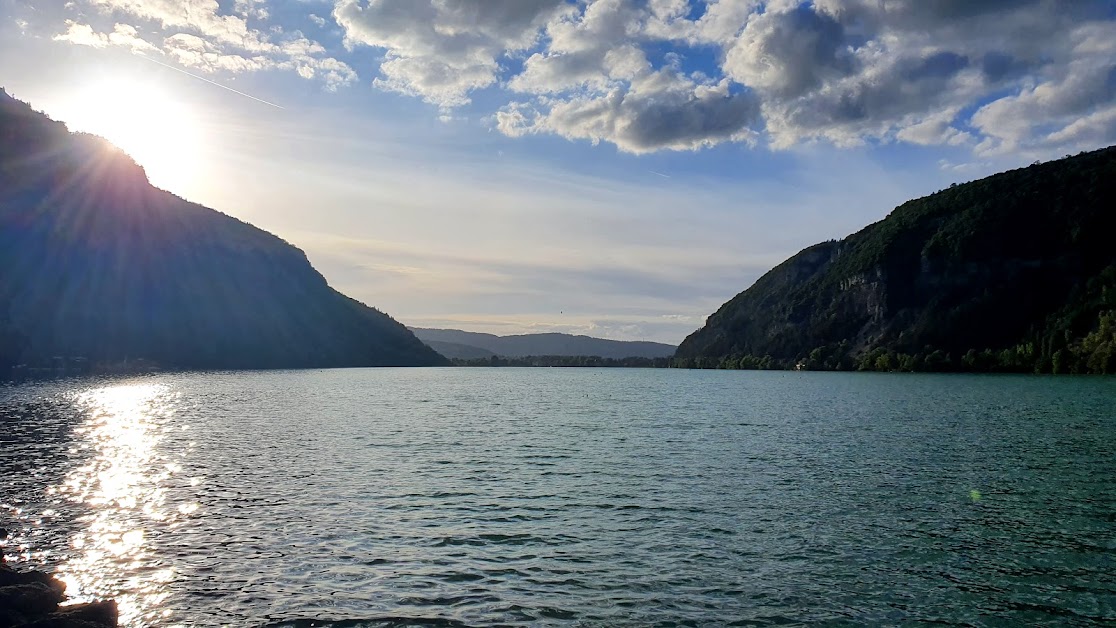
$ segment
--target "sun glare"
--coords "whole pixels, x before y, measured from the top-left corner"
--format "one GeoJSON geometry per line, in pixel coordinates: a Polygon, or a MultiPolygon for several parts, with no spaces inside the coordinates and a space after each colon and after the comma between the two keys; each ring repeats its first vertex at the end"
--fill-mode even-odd
{"type": "Polygon", "coordinates": [[[65,118],[71,130],[87,132],[104,137],[129,155],[145,169],[151,182],[158,187],[181,193],[199,170],[203,137],[202,128],[193,112],[179,100],[156,85],[126,80],[101,80],[91,83],[75,93],[65,118]]]}

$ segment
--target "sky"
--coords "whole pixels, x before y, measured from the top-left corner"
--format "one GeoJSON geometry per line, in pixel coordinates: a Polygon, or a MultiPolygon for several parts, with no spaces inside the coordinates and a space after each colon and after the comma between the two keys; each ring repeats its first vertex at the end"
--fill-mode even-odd
{"type": "Polygon", "coordinates": [[[332,286],[411,325],[507,334],[558,331],[618,339],[678,343],[718,307],[783,259],[816,242],[844,237],[884,217],[901,202],[992,173],[1116,143],[1116,3],[1106,0],[473,0],[0,0],[0,86],[76,130],[102,134],[138,159],[156,185],[270,231],[302,249],[332,286]]]}

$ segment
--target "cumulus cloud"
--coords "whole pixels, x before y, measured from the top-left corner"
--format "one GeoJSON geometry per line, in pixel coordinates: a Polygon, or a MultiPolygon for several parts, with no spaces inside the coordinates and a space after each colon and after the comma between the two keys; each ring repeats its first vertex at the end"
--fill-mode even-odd
{"type": "Polygon", "coordinates": [[[469,104],[471,93],[499,86],[512,93],[492,118],[497,129],[511,136],[542,133],[611,144],[635,154],[663,149],[694,149],[732,141],[763,141],[777,149],[815,140],[850,146],[866,142],[905,142],[923,145],[973,145],[986,152],[1026,145],[1072,143],[1094,131],[1105,133],[1112,96],[1106,89],[1105,63],[1112,58],[1114,16],[1103,0],[1067,3],[1048,0],[816,0],[807,3],[796,0],[595,0],[576,3],[538,1],[469,3],[462,0],[338,0],[333,13],[352,46],[366,45],[384,50],[375,86],[420,97],[444,109],[469,104]],[[1077,96],[1076,102],[1060,102],[1054,92],[1077,96]],[[1056,129],[1039,129],[1057,118],[1056,129]]]}
{"type": "Polygon", "coordinates": [[[739,83],[751,86],[779,98],[797,97],[826,83],[841,79],[855,71],[855,57],[846,42],[847,36],[843,27],[834,17],[805,6],[800,6],[784,12],[770,11],[752,17],[745,28],[728,47],[722,67],[727,76],[739,83]]]}
{"type": "Polygon", "coordinates": [[[326,0],[343,40],[329,50],[300,31],[331,25],[325,17],[302,15],[302,25],[274,25],[277,6],[258,0],[75,0],[74,6],[91,7],[112,18],[117,28],[99,31],[84,20],[68,22],[56,38],[92,47],[121,46],[149,52],[155,47],[182,64],[210,72],[285,69],[335,88],[357,81],[355,68],[367,68],[374,88],[422,99],[439,109],[433,115],[449,118],[483,92],[486,111],[470,111],[470,118],[491,118],[494,128],[510,136],[545,134],[614,145],[623,151],[693,150],[728,142],[751,142],[777,149],[818,141],[840,146],[897,142],[929,146],[968,146],[979,155],[1021,151],[1048,154],[1116,141],[1112,123],[1116,101],[1116,17],[1108,0],[685,0],[326,0]]]}
{"type": "MultiPolygon", "coordinates": [[[[1059,82],[1067,75],[1091,84],[1097,80],[1083,72],[1109,53],[1073,47],[1075,29],[1112,31],[1112,17],[1091,11],[1102,3],[1004,2],[964,3],[941,0],[926,2],[886,2],[846,0],[823,0],[806,9],[826,16],[842,26],[840,54],[847,55],[843,71],[820,79],[815,73],[789,85],[804,87],[798,94],[778,93],[788,85],[765,79],[754,82],[764,95],[764,116],[773,146],[789,146],[804,141],[822,139],[841,145],[894,140],[925,144],[959,144],[978,134],[984,151],[990,136],[1008,132],[991,122],[993,107],[983,124],[978,117],[957,116],[958,112],[1016,98],[1011,92],[1059,82]]],[[[792,57],[816,71],[834,70],[831,45],[812,47],[792,57]],[[809,53],[826,53],[812,60],[809,53]]],[[[797,69],[780,74],[782,82],[803,74],[797,69]]],[[[737,71],[733,75],[747,82],[750,78],[737,71]]],[[[739,38],[746,39],[751,23],[739,38]]]]}
{"type": "MultiPolygon", "coordinates": [[[[678,55],[667,55],[656,69],[638,42],[647,13],[626,0],[604,0],[588,6],[582,14],[562,14],[547,26],[548,48],[525,59],[522,72],[507,82],[510,90],[543,95],[532,101],[515,101],[496,114],[497,127],[506,134],[516,136],[532,133],[554,133],[570,139],[586,139],[594,143],[609,142],[626,152],[645,153],[660,150],[692,150],[727,141],[752,139],[760,107],[752,91],[733,86],[728,79],[715,80],[699,72],[684,73],[678,55]]],[[[686,4],[671,0],[651,3],[652,15],[671,18],[685,11],[686,4]]]]}
{"type": "MultiPolygon", "coordinates": [[[[594,143],[608,142],[627,152],[644,153],[663,149],[692,150],[724,141],[748,139],[758,114],[758,102],[749,91],[733,88],[727,78],[717,81],[698,73],[687,74],[680,69],[680,60],[673,56],[657,69],[637,42],[646,14],[626,0],[602,0],[586,7],[583,13],[566,13],[555,18],[545,28],[549,46],[525,59],[522,71],[506,84],[511,91],[541,95],[533,101],[513,101],[494,116],[499,130],[513,136],[535,133],[554,133],[570,139],[586,139],[594,143]]],[[[652,2],[651,9],[656,15],[673,16],[684,10],[684,2],[652,2]]]]}
{"type": "Polygon", "coordinates": [[[260,20],[265,20],[270,17],[270,13],[266,7],[266,0],[235,0],[234,11],[243,18],[252,18],[260,20]]]}
{"type": "Polygon", "coordinates": [[[1018,93],[991,102],[981,107],[972,117],[972,124],[985,138],[979,147],[983,152],[996,153],[1021,150],[1036,154],[1056,150],[1069,150],[1092,147],[1099,143],[1116,143],[1116,23],[1085,25],[1071,32],[1069,37],[1077,43],[1072,57],[1064,66],[1058,76],[1025,84],[1018,93]]]}
{"type": "Polygon", "coordinates": [[[538,93],[555,93],[577,88],[604,89],[618,81],[628,80],[651,69],[643,51],[631,41],[632,34],[638,32],[640,13],[624,0],[602,0],[588,6],[582,14],[564,14],[547,25],[546,32],[549,42],[545,51],[535,53],[525,60],[522,72],[511,79],[508,86],[514,91],[538,93]]]}
{"type": "Polygon", "coordinates": [[[952,125],[959,112],[956,108],[949,108],[937,113],[932,114],[917,122],[900,130],[897,134],[897,138],[908,143],[923,145],[960,145],[971,141],[972,137],[968,132],[960,131],[952,125]]]}
{"type": "Polygon", "coordinates": [[[374,0],[367,4],[357,0],[339,0],[332,15],[345,31],[347,44],[352,47],[365,46],[386,49],[386,57],[379,67],[381,75],[374,83],[380,88],[420,97],[443,108],[464,105],[470,101],[468,93],[494,84],[501,69],[500,59],[507,53],[529,49],[535,44],[541,27],[552,17],[569,8],[564,0],[487,0],[481,3],[462,0],[421,1],[405,0],[374,0]]]}
{"type": "Polygon", "coordinates": [[[279,24],[266,25],[271,16],[266,0],[237,0],[225,8],[215,0],[76,0],[66,4],[66,10],[86,17],[84,21],[66,20],[64,31],[54,36],[55,40],[96,47],[119,46],[132,48],[133,52],[162,54],[181,65],[205,72],[250,72],[266,70],[292,71],[305,78],[317,80],[330,90],[356,82],[356,72],[345,63],[330,55],[322,45],[305,37],[300,30],[287,31],[279,24]],[[117,20],[112,31],[99,31],[92,22],[97,16],[108,16],[117,20]],[[136,23],[145,27],[142,35],[136,23]]]}
{"type": "Polygon", "coordinates": [[[697,84],[668,70],[662,70],[633,79],[628,87],[618,87],[602,95],[576,96],[566,100],[543,99],[539,101],[540,110],[523,103],[514,103],[497,113],[497,126],[504,133],[513,136],[544,132],[554,133],[572,139],[588,139],[594,143],[608,141],[625,151],[639,154],[663,149],[692,150],[730,140],[741,141],[749,139],[759,111],[757,100],[750,93],[732,93],[727,78],[715,84],[697,84]]]}
{"type": "Polygon", "coordinates": [[[66,31],[52,37],[57,41],[65,41],[73,44],[101,48],[112,46],[128,47],[137,52],[158,52],[157,48],[138,36],[137,28],[124,24],[115,24],[113,31],[109,33],[96,32],[91,26],[68,20],[66,24],[66,31]]]}

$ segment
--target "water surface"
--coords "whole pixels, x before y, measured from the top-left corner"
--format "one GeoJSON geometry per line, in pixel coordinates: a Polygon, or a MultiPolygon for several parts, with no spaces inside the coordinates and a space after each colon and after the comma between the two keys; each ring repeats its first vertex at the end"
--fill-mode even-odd
{"type": "Polygon", "coordinates": [[[1116,379],[1078,378],[586,369],[357,369],[353,370],[179,374],[108,380],[72,380],[0,388],[0,524],[16,533],[6,548],[21,560],[58,570],[79,597],[116,597],[127,625],[470,625],[762,625],[785,624],[1098,625],[1116,620],[1116,379]]]}

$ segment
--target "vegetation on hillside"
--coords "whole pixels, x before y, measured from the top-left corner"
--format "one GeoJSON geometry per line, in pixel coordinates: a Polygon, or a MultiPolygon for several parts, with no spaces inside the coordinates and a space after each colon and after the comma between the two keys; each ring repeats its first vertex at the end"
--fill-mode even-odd
{"type": "Polygon", "coordinates": [[[1065,373],[1114,373],[1113,314],[1116,310],[1116,248],[1111,244],[1116,218],[1116,147],[1003,173],[900,205],[886,218],[841,241],[831,241],[810,247],[783,263],[720,308],[678,348],[675,365],[704,368],[789,368],[854,370],[969,371],[1065,373]]]}
{"type": "Polygon", "coordinates": [[[672,358],[665,357],[655,358],[636,357],[614,358],[595,356],[563,356],[546,355],[542,356],[507,357],[493,356],[486,358],[462,359],[452,359],[453,366],[481,367],[576,367],[605,368],[666,368],[671,366],[672,358]]]}

